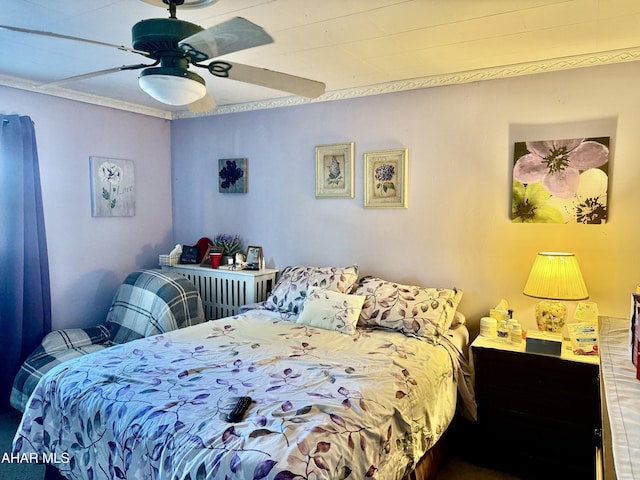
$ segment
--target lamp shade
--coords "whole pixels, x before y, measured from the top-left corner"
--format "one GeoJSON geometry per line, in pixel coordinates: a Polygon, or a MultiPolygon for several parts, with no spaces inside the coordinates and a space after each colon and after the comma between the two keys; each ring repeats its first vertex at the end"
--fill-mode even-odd
{"type": "Polygon", "coordinates": [[[588,292],[581,273],[577,259],[574,254],[562,252],[539,252],[536,257],[523,291],[525,295],[537,298],[560,300],[583,300],[588,298],[588,292]]]}
{"type": "Polygon", "coordinates": [[[155,99],[163,103],[171,105],[188,105],[204,97],[207,91],[204,80],[198,75],[194,73],[183,69],[170,67],[158,67],[156,68],[148,68],[142,71],[139,78],[139,84],[143,91],[155,99]]]}

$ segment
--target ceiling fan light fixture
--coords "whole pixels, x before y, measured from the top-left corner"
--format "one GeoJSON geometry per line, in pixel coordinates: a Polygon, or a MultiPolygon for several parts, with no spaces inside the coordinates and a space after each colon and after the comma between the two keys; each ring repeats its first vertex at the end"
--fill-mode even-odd
{"type": "MultiPolygon", "coordinates": [[[[214,4],[219,0],[183,0],[182,2],[178,1],[174,2],[181,8],[199,8],[214,4]]],[[[163,0],[141,0],[144,2],[153,5],[161,7],[165,7],[170,2],[163,0]]]]}
{"type": "Polygon", "coordinates": [[[199,100],[205,96],[207,92],[204,79],[195,73],[183,69],[168,67],[158,67],[156,68],[147,68],[140,72],[139,83],[140,88],[153,98],[163,103],[171,105],[187,105],[199,100]]]}

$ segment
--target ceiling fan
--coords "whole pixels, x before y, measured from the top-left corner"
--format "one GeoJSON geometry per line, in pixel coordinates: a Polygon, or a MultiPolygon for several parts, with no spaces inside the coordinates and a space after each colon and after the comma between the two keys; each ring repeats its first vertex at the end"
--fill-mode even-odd
{"type": "MultiPolygon", "coordinates": [[[[168,6],[169,17],[141,20],[132,27],[132,48],[104,42],[50,32],[0,25],[0,28],[23,33],[59,38],[117,48],[147,57],[152,62],[117,67],[76,76],[45,84],[45,86],[53,86],[125,70],[140,70],[139,83],[142,90],[160,102],[171,105],[186,105],[192,112],[205,112],[215,107],[215,101],[207,92],[205,81],[201,76],[190,70],[190,66],[205,68],[213,75],[271,88],[310,98],[316,98],[324,93],[326,84],[312,80],[283,73],[223,60],[207,61],[229,53],[271,43],[274,39],[259,26],[241,17],[236,17],[206,29],[192,23],[178,19],[176,15],[176,8],[185,4],[185,0],[142,0],[148,3],[168,6]]],[[[186,7],[212,3],[212,0],[186,0],[186,7]]]]}

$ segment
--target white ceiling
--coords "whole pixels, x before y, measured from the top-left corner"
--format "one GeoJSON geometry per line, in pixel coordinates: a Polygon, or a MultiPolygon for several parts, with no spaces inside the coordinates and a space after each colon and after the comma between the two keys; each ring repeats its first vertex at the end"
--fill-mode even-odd
{"type": "MultiPolygon", "coordinates": [[[[229,60],[322,81],[327,85],[327,93],[314,102],[425,87],[635,60],[640,59],[640,0],[219,0],[211,6],[195,9],[178,9],[178,17],[207,28],[235,16],[241,16],[263,27],[275,39],[275,43],[226,55],[229,60]]],[[[97,70],[144,62],[142,56],[112,48],[21,33],[0,29],[0,84],[168,118],[186,116],[184,109],[168,107],[150,98],[138,88],[136,71],[124,71],[65,84],[54,88],[40,87],[44,83],[97,70]]],[[[0,24],[53,32],[130,46],[132,25],[143,19],[169,16],[165,9],[137,0],[4,0],[0,12],[0,24]]],[[[278,91],[212,76],[205,70],[197,69],[207,82],[208,89],[218,104],[217,113],[300,103],[310,101],[278,91]]]]}

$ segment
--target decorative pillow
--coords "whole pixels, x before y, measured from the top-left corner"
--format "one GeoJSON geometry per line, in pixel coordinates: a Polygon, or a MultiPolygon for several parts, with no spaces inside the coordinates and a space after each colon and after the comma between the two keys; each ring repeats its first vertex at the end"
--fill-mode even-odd
{"type": "Polygon", "coordinates": [[[296,314],[300,313],[309,288],[315,286],[341,293],[349,293],[357,281],[358,267],[355,265],[347,268],[333,267],[289,266],[284,269],[279,279],[266,301],[266,309],[296,314]]]}
{"type": "Polygon", "coordinates": [[[448,330],[452,322],[458,304],[462,296],[462,290],[438,288],[427,288],[403,285],[373,277],[364,277],[355,292],[356,295],[366,295],[358,325],[363,326],[388,328],[407,334],[424,337],[432,343],[438,344],[442,335],[448,330]]]}
{"type": "Polygon", "coordinates": [[[356,325],[366,296],[344,294],[317,287],[312,287],[307,292],[307,296],[302,311],[297,319],[297,323],[304,324],[324,329],[337,331],[346,334],[353,335],[356,329],[356,325]]]}

